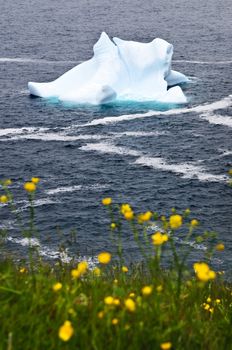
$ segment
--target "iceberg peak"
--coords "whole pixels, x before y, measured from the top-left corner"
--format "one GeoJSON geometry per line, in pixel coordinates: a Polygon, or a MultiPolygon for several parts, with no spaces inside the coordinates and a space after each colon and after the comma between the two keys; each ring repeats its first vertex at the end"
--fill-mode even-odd
{"type": "Polygon", "coordinates": [[[48,98],[56,98],[62,101],[77,103],[102,104],[118,100],[151,101],[158,101],[168,103],[186,103],[187,100],[181,88],[176,86],[168,89],[168,86],[173,86],[189,80],[184,74],[171,70],[171,62],[173,51],[173,45],[162,39],[157,38],[148,43],[123,40],[114,36],[113,42],[106,33],[102,32],[98,40],[93,47],[93,57],[73,68],[52,82],[46,83],[42,83],[28,82],[28,88],[31,94],[41,97],[48,98]]]}

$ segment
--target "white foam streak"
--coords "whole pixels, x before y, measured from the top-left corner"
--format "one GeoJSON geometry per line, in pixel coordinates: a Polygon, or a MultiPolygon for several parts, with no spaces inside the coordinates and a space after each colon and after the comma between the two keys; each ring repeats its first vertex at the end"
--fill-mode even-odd
{"type": "Polygon", "coordinates": [[[164,159],[160,157],[152,157],[148,155],[145,155],[141,152],[134,150],[129,149],[125,147],[119,147],[110,143],[104,142],[99,143],[91,143],[85,145],[79,148],[84,151],[95,151],[99,153],[108,154],[114,154],[126,156],[132,156],[137,158],[133,164],[144,166],[146,166],[163,171],[173,172],[174,173],[180,175],[184,178],[195,178],[200,181],[219,182],[226,182],[229,178],[225,175],[219,175],[208,173],[203,166],[189,163],[185,163],[171,164],[164,159]]]}
{"type": "MultiPolygon", "coordinates": [[[[7,141],[12,140],[10,141],[30,140],[38,140],[47,142],[52,141],[65,142],[69,142],[81,140],[99,140],[108,138],[111,136],[103,135],[78,135],[76,136],[68,135],[61,133],[43,133],[37,132],[33,133],[23,134],[23,129],[21,133],[20,130],[16,131],[16,135],[9,138],[4,138],[0,139],[0,141],[7,141]]],[[[11,130],[13,134],[14,129],[7,129],[9,130],[8,134],[6,130],[4,135],[4,131],[2,131],[3,136],[10,135],[11,135],[11,130]]],[[[0,137],[1,135],[1,129],[0,131],[0,137]]],[[[35,130],[36,132],[36,127],[35,130]]]]}
{"type": "Polygon", "coordinates": [[[13,243],[18,244],[24,247],[34,247],[37,249],[38,253],[40,256],[44,256],[51,259],[60,259],[62,262],[67,263],[71,262],[74,259],[68,255],[68,251],[67,249],[62,251],[57,250],[53,250],[50,248],[46,246],[41,245],[38,239],[36,238],[14,238],[10,236],[6,238],[8,241],[13,243]]]}
{"type": "Polygon", "coordinates": [[[97,151],[98,153],[109,154],[114,154],[130,156],[135,156],[137,157],[141,155],[141,153],[137,151],[128,149],[129,148],[123,147],[119,147],[109,143],[105,143],[103,142],[101,143],[90,143],[80,147],[81,150],[88,151],[97,151]]]}
{"type": "Polygon", "coordinates": [[[28,63],[45,64],[74,64],[81,63],[81,61],[77,62],[77,61],[56,61],[43,59],[23,58],[19,58],[15,57],[15,58],[2,57],[1,59],[0,57],[0,63],[5,63],[9,62],[10,63],[21,63],[23,64],[28,63]]]}
{"type": "Polygon", "coordinates": [[[188,63],[192,64],[209,65],[223,65],[232,64],[232,60],[220,61],[209,61],[193,60],[172,60],[172,62],[177,63],[188,63]]]}
{"type": "Polygon", "coordinates": [[[21,128],[10,128],[0,129],[0,136],[14,135],[18,135],[28,133],[39,132],[43,132],[49,130],[48,128],[44,128],[28,127],[23,127],[21,128]]]}
{"type": "Polygon", "coordinates": [[[168,164],[163,158],[143,156],[140,156],[135,162],[135,164],[139,165],[146,166],[163,171],[167,171],[175,173],[180,175],[184,178],[190,179],[192,178],[196,178],[200,181],[205,182],[205,181],[210,182],[226,182],[228,178],[226,175],[219,175],[213,174],[206,172],[204,168],[201,166],[199,166],[187,163],[172,164],[168,164]]]}
{"type": "Polygon", "coordinates": [[[232,117],[228,116],[218,115],[220,114],[213,114],[207,113],[205,114],[200,116],[201,118],[202,119],[207,121],[211,124],[221,125],[226,126],[232,128],[232,117]]]}
{"type": "Polygon", "coordinates": [[[217,101],[207,104],[203,104],[198,106],[187,108],[182,108],[172,109],[165,111],[151,111],[144,113],[133,114],[117,116],[118,117],[107,117],[93,120],[87,124],[83,124],[82,127],[111,124],[116,123],[138,119],[141,119],[154,116],[167,116],[184,114],[189,113],[203,113],[212,112],[215,110],[226,108],[232,105],[232,95],[229,96],[217,101]]]}
{"type": "Polygon", "coordinates": [[[124,132],[112,132],[111,135],[113,135],[114,138],[120,138],[125,136],[132,137],[153,137],[158,136],[167,135],[170,133],[166,131],[144,132],[140,132],[126,131],[124,132]]]}
{"type": "Polygon", "coordinates": [[[56,195],[56,194],[72,192],[83,190],[85,191],[90,190],[99,190],[104,189],[109,186],[106,185],[96,184],[93,185],[86,186],[80,185],[68,186],[64,187],[60,187],[52,189],[47,190],[46,193],[46,194],[51,195],[56,195]]]}

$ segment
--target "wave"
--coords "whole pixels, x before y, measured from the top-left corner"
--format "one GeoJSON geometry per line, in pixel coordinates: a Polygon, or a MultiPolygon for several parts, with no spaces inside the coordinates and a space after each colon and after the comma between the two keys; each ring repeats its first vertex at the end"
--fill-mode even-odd
{"type": "Polygon", "coordinates": [[[156,157],[145,155],[141,152],[134,150],[129,149],[125,147],[119,147],[110,143],[104,142],[100,143],[91,143],[80,147],[81,150],[86,151],[95,151],[99,153],[108,154],[114,154],[126,156],[130,156],[137,157],[133,164],[144,166],[146,166],[163,171],[166,171],[181,175],[182,178],[191,179],[195,178],[202,182],[225,182],[228,180],[228,176],[224,175],[210,174],[203,166],[190,163],[179,163],[171,164],[167,162],[164,158],[160,157],[156,157]]]}
{"type": "Polygon", "coordinates": [[[109,133],[114,137],[112,138],[120,138],[125,136],[132,137],[150,137],[166,135],[170,134],[169,132],[165,131],[146,132],[142,132],[126,131],[124,132],[113,132],[109,133]]]}
{"type": "Polygon", "coordinates": [[[187,163],[171,164],[167,163],[165,159],[157,157],[141,156],[134,163],[138,165],[146,166],[163,171],[166,171],[181,175],[182,178],[188,179],[192,179],[196,178],[201,182],[226,182],[229,178],[225,175],[219,175],[208,173],[204,168],[204,167],[187,163]]]}
{"type": "Polygon", "coordinates": [[[69,263],[74,259],[68,255],[68,250],[61,250],[63,251],[58,250],[54,250],[44,245],[41,245],[38,239],[36,238],[16,238],[9,236],[6,240],[12,243],[18,244],[24,247],[34,247],[37,249],[38,253],[40,256],[44,256],[51,259],[59,259],[63,262],[65,263],[69,263]]]}
{"type": "Polygon", "coordinates": [[[82,125],[78,125],[78,127],[87,127],[91,126],[102,125],[113,124],[121,122],[150,117],[157,116],[167,116],[184,114],[189,113],[202,113],[213,112],[214,110],[223,109],[232,106],[232,94],[222,99],[211,103],[209,103],[187,108],[180,108],[172,109],[165,111],[156,111],[152,110],[145,113],[141,113],[125,115],[100,118],[99,119],[95,119],[88,123],[82,125]]]}
{"type": "Polygon", "coordinates": [[[0,129],[0,136],[14,135],[18,135],[27,133],[38,132],[43,132],[49,130],[49,128],[30,127],[29,127],[24,127],[20,128],[10,128],[0,129]]]}
{"type": "Polygon", "coordinates": [[[28,63],[45,64],[77,64],[83,62],[81,61],[73,61],[69,60],[61,61],[48,60],[44,59],[28,58],[13,57],[13,58],[4,57],[0,57],[0,63],[4,63],[8,62],[13,63],[28,63]]]}
{"type": "Polygon", "coordinates": [[[60,260],[64,263],[69,263],[73,261],[74,262],[87,261],[89,268],[89,269],[93,269],[98,263],[97,257],[81,256],[75,257],[77,256],[72,256],[67,248],[65,249],[59,250],[58,248],[54,249],[51,248],[45,245],[42,245],[38,239],[36,238],[16,238],[11,236],[7,236],[6,240],[12,243],[17,244],[23,247],[35,247],[38,253],[41,257],[44,257],[49,259],[60,260]]]}
{"type": "Polygon", "coordinates": [[[92,185],[87,186],[81,185],[77,185],[62,187],[60,187],[52,189],[46,190],[46,194],[50,195],[54,195],[62,193],[79,191],[82,190],[86,190],[84,191],[91,190],[99,190],[104,189],[108,187],[107,185],[97,184],[92,185]]]}
{"type": "Polygon", "coordinates": [[[200,118],[207,121],[211,124],[221,125],[226,126],[232,128],[232,117],[228,116],[224,116],[219,114],[213,114],[207,113],[202,115],[201,114],[200,118]]]}
{"type": "MultiPolygon", "coordinates": [[[[15,57],[0,57],[0,63],[10,62],[15,63],[29,63],[50,64],[75,64],[75,65],[83,62],[83,61],[63,60],[49,60],[41,58],[15,57]]],[[[214,61],[192,60],[176,59],[171,61],[174,63],[188,63],[192,64],[209,65],[223,65],[232,64],[232,60],[216,61],[214,61]]]]}
{"type": "Polygon", "coordinates": [[[0,130],[0,136],[4,135],[5,136],[10,135],[10,137],[5,138],[1,138],[0,141],[4,142],[9,141],[31,140],[39,140],[48,142],[49,141],[69,142],[81,140],[98,140],[110,138],[110,136],[104,135],[92,135],[84,134],[75,136],[69,135],[64,134],[66,133],[54,133],[50,132],[44,133],[37,132],[36,127],[35,130],[31,130],[32,132],[35,131],[35,133],[32,133],[24,134],[18,130],[18,132],[16,131],[13,135],[13,128],[11,133],[10,129],[4,131],[4,129],[0,130]]]}
{"type": "Polygon", "coordinates": [[[220,61],[209,61],[193,60],[172,60],[173,63],[189,63],[193,64],[208,65],[223,65],[232,64],[232,60],[220,61]]]}

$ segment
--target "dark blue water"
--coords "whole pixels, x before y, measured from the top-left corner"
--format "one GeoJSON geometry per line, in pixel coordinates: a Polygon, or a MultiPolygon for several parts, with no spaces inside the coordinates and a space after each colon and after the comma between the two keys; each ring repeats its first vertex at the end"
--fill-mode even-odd
{"type": "MultiPolygon", "coordinates": [[[[0,0],[0,178],[13,178],[13,187],[22,215],[26,215],[27,206],[21,184],[32,176],[40,176],[41,182],[36,198],[36,210],[37,224],[41,233],[41,246],[56,250],[61,240],[60,230],[68,240],[71,228],[77,230],[78,242],[69,248],[69,255],[85,254],[90,255],[104,249],[110,249],[107,214],[100,204],[101,198],[111,195],[115,201],[129,202],[139,211],[150,209],[167,215],[173,206],[180,210],[189,207],[201,223],[201,230],[216,230],[226,246],[225,253],[218,255],[214,262],[221,269],[230,270],[232,248],[231,229],[231,190],[227,183],[226,174],[232,163],[232,100],[228,97],[231,93],[232,53],[231,29],[232,8],[229,0],[225,0],[223,4],[215,0],[204,2],[197,0],[189,2],[179,0],[169,1],[95,1],[66,1],[0,0]],[[27,91],[27,81],[51,81],[78,63],[91,57],[93,45],[103,30],[111,36],[117,36],[127,40],[147,42],[158,36],[174,44],[173,68],[192,77],[192,83],[182,87],[189,99],[188,113],[157,114],[157,110],[166,110],[167,106],[128,103],[103,106],[88,106],[70,107],[37,98],[31,98],[27,91]],[[190,108],[209,104],[208,112],[190,108]],[[214,101],[221,101],[218,109],[210,106],[214,101]],[[154,116],[142,116],[150,110],[155,110],[154,116]],[[127,117],[115,118],[124,115],[136,114],[133,119],[127,117]]],[[[20,238],[6,207],[0,207],[1,227],[7,227],[12,238],[20,238]]],[[[16,253],[23,249],[16,241],[10,241],[6,249],[16,253]]],[[[132,258],[137,256],[131,239],[126,237],[126,247],[132,258]]],[[[200,258],[202,250],[194,249],[195,259],[200,258]]]]}

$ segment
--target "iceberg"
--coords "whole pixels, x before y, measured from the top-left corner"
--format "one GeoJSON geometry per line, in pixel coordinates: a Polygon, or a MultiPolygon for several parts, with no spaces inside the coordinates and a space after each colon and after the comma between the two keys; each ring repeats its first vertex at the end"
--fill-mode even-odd
{"type": "Polygon", "coordinates": [[[168,103],[186,103],[187,99],[182,90],[178,84],[188,82],[188,78],[183,74],[171,69],[171,61],[173,53],[173,46],[163,39],[157,38],[149,43],[143,43],[132,41],[126,41],[115,37],[112,42],[107,34],[104,31],[93,48],[93,57],[90,59],[76,66],[53,81],[45,83],[29,82],[28,87],[30,94],[44,98],[55,98],[61,101],[79,104],[104,104],[115,101],[154,101],[168,103]]]}

